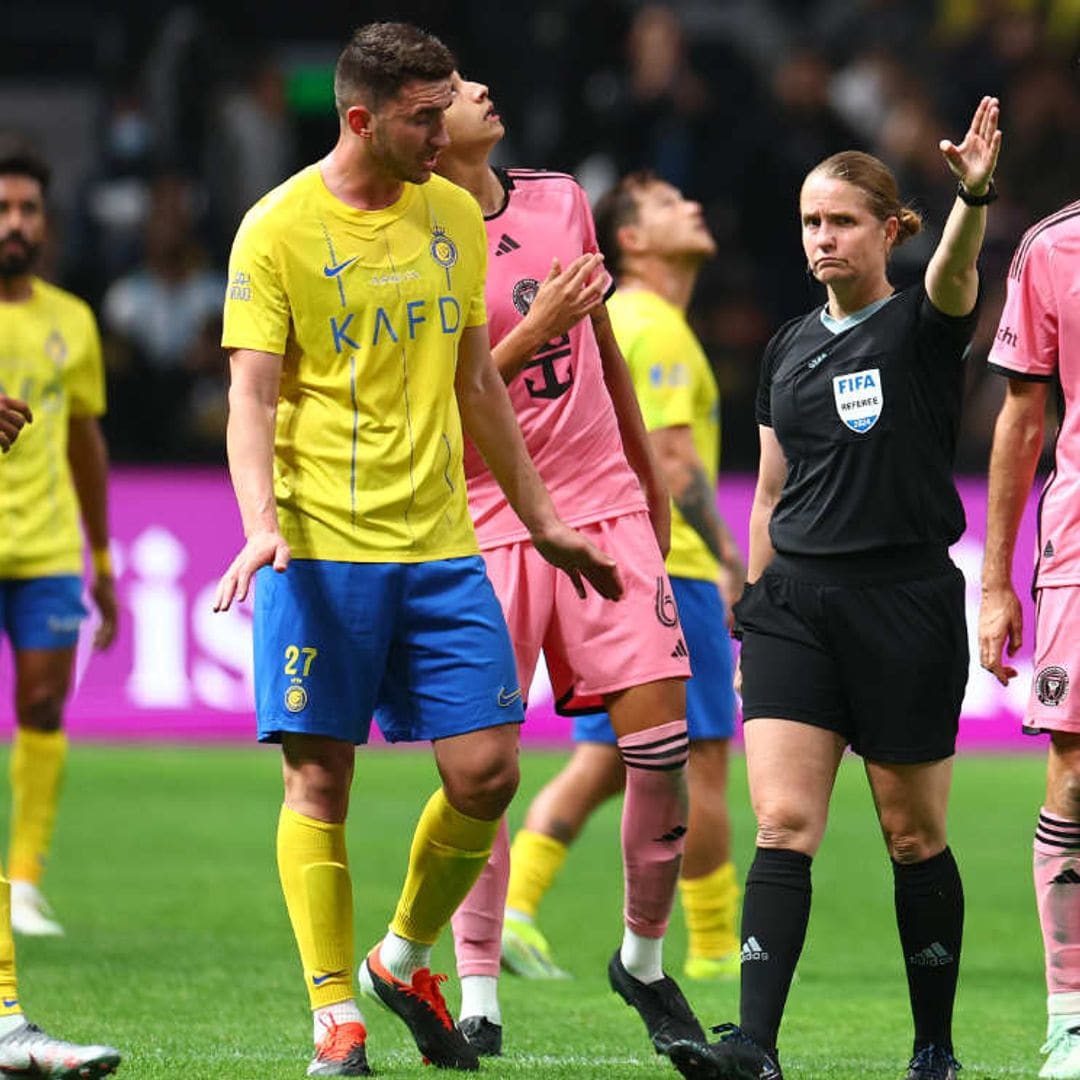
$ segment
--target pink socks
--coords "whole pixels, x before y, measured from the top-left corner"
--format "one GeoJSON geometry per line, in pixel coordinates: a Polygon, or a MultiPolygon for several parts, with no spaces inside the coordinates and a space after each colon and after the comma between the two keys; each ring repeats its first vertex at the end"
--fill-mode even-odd
{"type": "Polygon", "coordinates": [[[1080,824],[1051,814],[1043,808],[1040,812],[1034,842],[1034,881],[1040,921],[1044,941],[1047,985],[1050,995],[1080,991],[1080,824]]]}
{"type": "Polygon", "coordinates": [[[687,824],[685,773],[689,745],[685,720],[678,720],[620,737],[617,744],[627,769],[625,795],[621,829],[625,882],[625,920],[627,928],[646,938],[662,938],[666,931],[675,895],[687,824]]]}
{"type": "Polygon", "coordinates": [[[508,828],[504,817],[495,838],[491,855],[480,876],[453,916],[452,920],[458,976],[482,975],[498,977],[500,968],[501,942],[504,912],[510,873],[510,857],[508,828]]]}

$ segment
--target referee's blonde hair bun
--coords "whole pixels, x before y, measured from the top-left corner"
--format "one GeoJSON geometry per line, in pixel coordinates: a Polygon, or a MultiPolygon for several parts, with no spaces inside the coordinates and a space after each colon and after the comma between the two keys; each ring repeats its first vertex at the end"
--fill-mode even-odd
{"type": "Polygon", "coordinates": [[[825,158],[806,175],[822,175],[849,183],[863,192],[870,210],[881,222],[896,216],[899,225],[894,248],[922,230],[922,217],[916,209],[901,203],[895,176],[885,163],[873,155],[859,151],[844,151],[825,158]]]}

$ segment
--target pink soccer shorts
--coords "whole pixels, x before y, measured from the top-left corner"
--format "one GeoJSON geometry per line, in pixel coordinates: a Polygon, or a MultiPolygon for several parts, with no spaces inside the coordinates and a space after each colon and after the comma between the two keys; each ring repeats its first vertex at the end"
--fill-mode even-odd
{"type": "Polygon", "coordinates": [[[1080,671],[1080,586],[1057,586],[1039,589],[1036,596],[1036,625],[1033,680],[1023,728],[1030,733],[1042,731],[1059,731],[1080,733],[1080,690],[1075,683],[1080,671]]]}
{"type": "Polygon", "coordinates": [[[602,709],[604,695],[662,679],[690,677],[690,663],[670,584],[647,512],[641,511],[577,527],[579,532],[617,561],[626,592],[619,602],[605,600],[589,587],[584,601],[578,597],[568,576],[547,563],[528,541],[496,547],[483,552],[490,579],[501,602],[515,652],[520,686],[530,686],[540,652],[543,648],[558,711],[565,715],[602,709]]]}

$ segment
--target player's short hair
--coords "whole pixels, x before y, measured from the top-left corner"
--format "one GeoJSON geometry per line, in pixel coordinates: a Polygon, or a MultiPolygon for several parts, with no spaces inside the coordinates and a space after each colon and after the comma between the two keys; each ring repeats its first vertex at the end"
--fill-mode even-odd
{"type": "Polygon", "coordinates": [[[38,182],[44,195],[47,191],[51,177],[51,170],[46,160],[29,138],[19,132],[5,131],[0,133],[0,175],[30,177],[38,182]]]}
{"type": "Polygon", "coordinates": [[[806,178],[818,174],[848,182],[863,192],[870,210],[882,223],[892,216],[898,218],[899,228],[894,247],[921,231],[922,219],[917,210],[901,203],[896,178],[886,164],[875,156],[859,151],[845,151],[833,155],[821,162],[808,173],[806,178]]]}
{"type": "Polygon", "coordinates": [[[599,199],[595,207],[594,214],[598,245],[605,258],[605,265],[615,277],[621,272],[622,254],[618,239],[618,232],[623,226],[637,223],[639,210],[638,196],[649,187],[659,181],[659,177],[650,170],[641,170],[626,175],[599,199]]]}
{"type": "Polygon", "coordinates": [[[359,27],[341,53],[335,67],[334,90],[337,109],[342,117],[350,106],[361,102],[374,111],[393,98],[405,84],[413,80],[432,81],[449,78],[458,65],[453,53],[436,37],[411,24],[402,22],[375,22],[359,27]]]}

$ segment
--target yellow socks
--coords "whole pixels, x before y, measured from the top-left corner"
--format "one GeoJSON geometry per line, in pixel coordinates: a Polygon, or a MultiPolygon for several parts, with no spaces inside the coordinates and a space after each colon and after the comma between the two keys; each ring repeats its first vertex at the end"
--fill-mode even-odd
{"type": "Polygon", "coordinates": [[[522,829],[516,835],[512,844],[510,860],[510,877],[506,907],[521,915],[534,919],[540,903],[553,883],[567,856],[568,847],[560,841],[542,834],[522,829]]]}
{"type": "Polygon", "coordinates": [[[693,958],[711,958],[716,959],[738,953],[739,945],[735,926],[739,893],[733,863],[727,862],[703,877],[692,879],[680,879],[679,886],[688,934],[688,955],[693,958]]]}
{"type": "Polygon", "coordinates": [[[22,1010],[19,1004],[15,967],[15,954],[11,923],[10,882],[0,875],[0,1018],[20,1014],[22,1010]]]}
{"type": "Polygon", "coordinates": [[[11,760],[12,811],[9,874],[11,879],[38,884],[42,877],[54,827],[61,783],[67,752],[67,739],[63,731],[45,732],[18,727],[14,736],[11,760]]]}
{"type": "Polygon", "coordinates": [[[501,818],[488,821],[463,815],[449,804],[443,789],[439,787],[425,806],[414,833],[406,878],[390,928],[399,937],[426,945],[432,945],[476,880],[487,862],[501,818]]]}
{"type": "Polygon", "coordinates": [[[321,822],[282,806],[277,835],[277,850],[279,874],[291,923],[299,950],[312,1009],[317,1009],[353,998],[353,911],[351,881],[348,868],[344,825],[321,822]]]}

